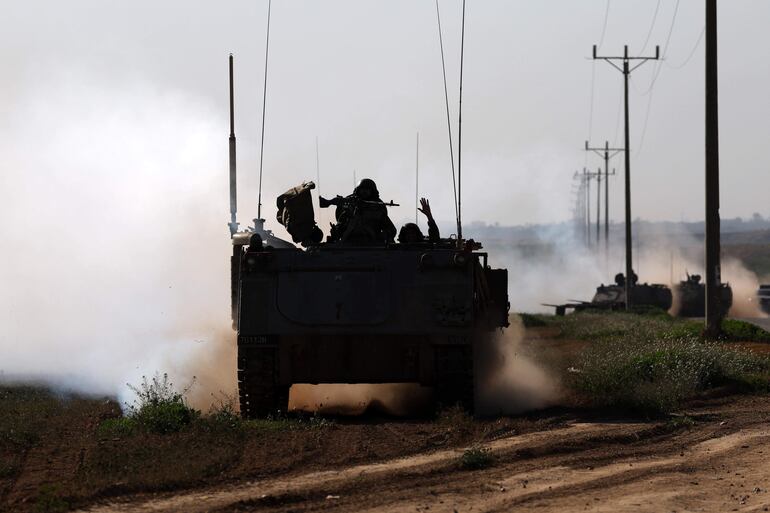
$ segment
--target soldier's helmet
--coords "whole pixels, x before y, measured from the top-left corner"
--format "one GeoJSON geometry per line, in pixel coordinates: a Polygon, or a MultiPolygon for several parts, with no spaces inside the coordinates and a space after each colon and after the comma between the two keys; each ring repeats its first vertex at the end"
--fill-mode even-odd
{"type": "Polygon", "coordinates": [[[398,241],[403,244],[413,244],[424,241],[424,236],[418,225],[414,223],[406,223],[400,230],[398,236],[398,241]]]}
{"type": "Polygon", "coordinates": [[[375,183],[372,179],[364,178],[359,183],[354,192],[357,196],[364,200],[373,200],[379,197],[379,193],[375,183]]]}

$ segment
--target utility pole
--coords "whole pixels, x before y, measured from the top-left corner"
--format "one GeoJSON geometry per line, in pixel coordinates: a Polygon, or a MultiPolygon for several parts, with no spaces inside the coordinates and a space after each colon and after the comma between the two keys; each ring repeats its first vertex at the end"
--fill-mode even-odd
{"type": "Polygon", "coordinates": [[[706,337],[713,338],[717,337],[721,331],[720,286],[721,279],[720,250],[719,179],[718,95],[717,50],[717,0],[706,0],[705,96],[706,94],[705,117],[706,121],[705,146],[706,159],[705,168],[705,233],[706,315],[706,337]]]}
{"type": "Polygon", "coordinates": [[[601,188],[602,176],[601,169],[599,169],[595,175],[597,179],[597,203],[596,226],[596,244],[598,249],[600,245],[600,226],[601,212],[600,208],[601,204],[601,188]]]}
{"type": "Polygon", "coordinates": [[[622,57],[602,56],[597,56],[597,45],[593,45],[593,60],[599,59],[604,60],[622,73],[624,77],[625,145],[624,149],[625,163],[625,229],[626,263],[625,282],[626,310],[630,310],[632,305],[631,290],[633,286],[631,278],[633,274],[632,267],[632,245],[631,208],[630,167],[630,140],[629,117],[629,77],[632,72],[648,61],[659,59],[659,46],[656,45],[655,57],[646,57],[642,56],[632,57],[628,55],[628,46],[624,45],[624,53],[622,57]],[[614,61],[622,61],[622,67],[618,66],[614,61]],[[630,65],[631,61],[640,61],[632,67],[630,65]]]}
{"type": "Polygon", "coordinates": [[[605,145],[603,148],[597,147],[590,147],[588,140],[585,143],[585,151],[590,151],[595,153],[604,159],[605,169],[604,171],[605,181],[605,235],[604,239],[605,245],[605,259],[608,260],[609,256],[609,194],[608,192],[609,176],[615,174],[614,169],[612,174],[609,173],[609,160],[619,153],[625,151],[621,148],[609,148],[609,141],[605,141],[605,145]]]}
{"type": "Polygon", "coordinates": [[[585,203],[585,227],[586,245],[589,249],[591,246],[591,227],[590,204],[590,183],[591,175],[586,168],[583,168],[583,180],[584,178],[586,196],[585,203]]]}

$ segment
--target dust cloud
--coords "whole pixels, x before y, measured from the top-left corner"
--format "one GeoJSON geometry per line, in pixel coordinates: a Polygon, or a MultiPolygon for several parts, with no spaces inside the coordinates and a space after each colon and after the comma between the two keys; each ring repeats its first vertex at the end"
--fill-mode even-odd
{"type": "Polygon", "coordinates": [[[508,328],[482,338],[477,347],[477,361],[475,370],[477,378],[476,408],[479,414],[486,415],[513,414],[542,408],[556,404],[561,395],[556,381],[529,355],[523,349],[525,329],[519,316],[513,315],[509,317],[511,323],[508,328]]]}
{"type": "Polygon", "coordinates": [[[0,120],[0,230],[3,234],[0,270],[0,379],[6,381],[40,381],[78,392],[119,396],[121,403],[132,400],[126,383],[139,384],[141,377],[166,372],[179,389],[195,381],[190,395],[195,406],[207,408],[212,393],[235,391],[234,339],[229,326],[229,286],[226,178],[223,172],[224,122],[200,100],[180,92],[161,92],[142,84],[100,85],[97,77],[56,76],[56,87],[30,87],[0,120]]]}
{"type": "Polygon", "coordinates": [[[391,384],[323,384],[319,385],[299,384],[293,385],[290,391],[289,410],[342,415],[360,415],[366,412],[376,412],[399,416],[421,414],[431,410],[432,389],[414,383],[395,383],[391,384]]]}

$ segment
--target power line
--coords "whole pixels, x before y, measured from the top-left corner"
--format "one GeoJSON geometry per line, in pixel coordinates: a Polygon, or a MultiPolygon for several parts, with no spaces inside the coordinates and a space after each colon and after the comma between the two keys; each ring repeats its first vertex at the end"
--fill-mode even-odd
{"type": "Polygon", "coordinates": [[[602,31],[599,42],[598,47],[601,47],[603,43],[605,37],[610,7],[610,1],[612,0],[607,0],[603,25],[602,31]]]}
{"type": "Polygon", "coordinates": [[[662,0],[658,0],[654,13],[650,28],[642,48],[640,52],[644,52],[649,42],[652,33],[655,26],[660,6],[662,0]]]}
{"type": "Polygon", "coordinates": [[[682,64],[676,66],[672,66],[664,62],[667,67],[674,70],[682,69],[684,67],[689,63],[694,56],[702,41],[705,34],[705,26],[704,26],[692,50],[686,59],[682,64]]]}
{"type": "MultiPolygon", "coordinates": [[[[595,82],[595,62],[593,60],[592,65],[590,93],[589,106],[589,118],[587,139],[591,141],[592,135],[593,116],[594,106],[595,82]]],[[[606,4],[604,17],[600,40],[598,46],[601,47],[605,37],[607,26],[611,0],[607,0],[606,4]]],[[[587,154],[586,156],[584,165],[587,165],[587,154]]]]}
{"type": "Polygon", "coordinates": [[[653,95],[653,89],[663,65],[669,46],[676,20],[679,7],[679,0],[677,0],[666,40],[664,44],[663,55],[663,59],[656,63],[657,64],[654,68],[653,75],[649,88],[644,92],[640,94],[644,95],[648,95],[648,99],[644,123],[641,134],[640,141],[637,147],[635,155],[636,157],[640,153],[644,143],[650,114],[653,95]]]}
{"type": "MultiPolygon", "coordinates": [[[[675,24],[680,3],[680,0],[677,0],[675,6],[669,31],[665,42],[663,46],[663,50],[662,54],[664,60],[666,56],[675,24]]],[[[662,68],[662,61],[659,61],[654,69],[653,77],[647,90],[639,94],[646,95],[651,92],[657,80],[662,68]]]]}

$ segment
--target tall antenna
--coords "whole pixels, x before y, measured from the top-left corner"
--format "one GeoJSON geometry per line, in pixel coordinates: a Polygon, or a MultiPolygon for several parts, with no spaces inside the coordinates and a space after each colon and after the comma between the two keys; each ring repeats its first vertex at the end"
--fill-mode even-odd
{"type": "Polygon", "coordinates": [[[266,36],[265,59],[264,77],[263,96],[262,117],[261,136],[260,153],[259,176],[258,210],[258,218],[262,220],[261,211],[261,203],[262,181],[263,170],[264,138],[266,99],[266,93],[268,74],[269,37],[270,29],[271,0],[268,0],[267,29],[266,36]]]}
{"type": "Polygon", "coordinates": [[[415,224],[418,224],[418,207],[419,185],[419,130],[416,135],[416,162],[415,185],[415,224]]]}
{"type": "Polygon", "coordinates": [[[238,223],[236,222],[237,204],[236,173],[236,139],[234,131],[234,97],[233,74],[233,55],[229,54],[229,96],[230,118],[229,151],[230,210],[230,222],[229,224],[231,236],[237,232],[238,228],[238,223]]]}
{"type": "Polygon", "coordinates": [[[461,158],[462,142],[462,97],[463,75],[464,51],[465,12],[465,0],[463,0],[462,9],[461,41],[460,64],[459,102],[458,117],[458,153],[457,176],[457,219],[458,231],[457,236],[458,240],[462,240],[461,202],[461,189],[462,185],[461,176],[461,166],[462,162],[461,158]]]}
{"type": "Polygon", "coordinates": [[[436,0],[436,7],[441,57],[446,110],[451,165],[454,200],[458,230],[459,232],[459,214],[457,202],[457,188],[455,174],[455,162],[453,148],[453,141],[451,127],[450,113],[447,82],[445,62],[441,24],[439,5],[438,0],[436,0]]]}
{"type": "Polygon", "coordinates": [[[320,168],[319,149],[319,145],[318,138],[317,135],[315,139],[316,153],[316,169],[317,173],[316,184],[316,188],[319,198],[321,194],[320,185],[320,168]]]}

